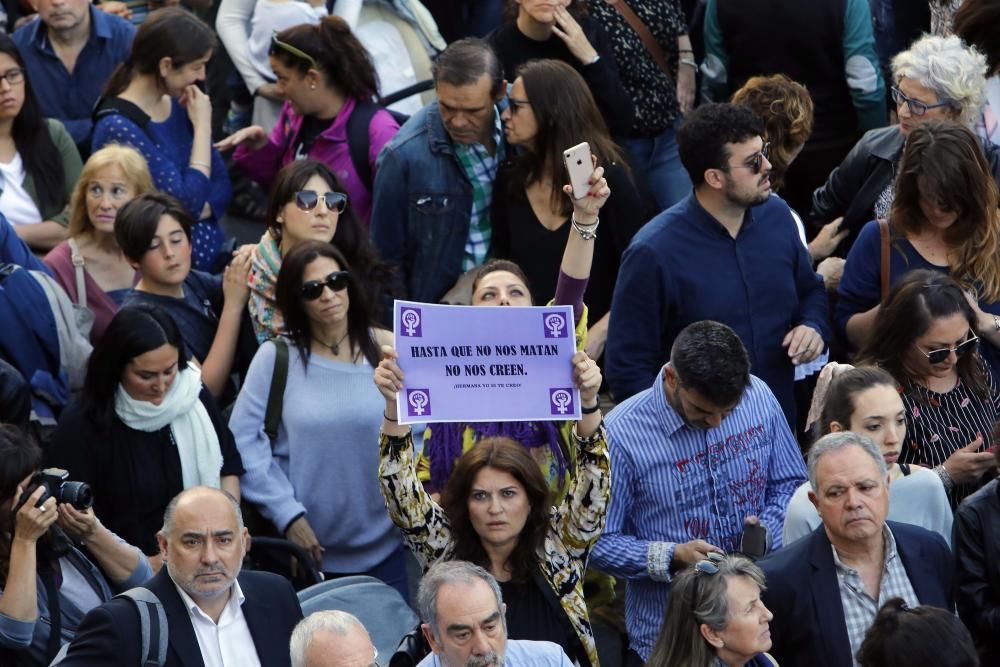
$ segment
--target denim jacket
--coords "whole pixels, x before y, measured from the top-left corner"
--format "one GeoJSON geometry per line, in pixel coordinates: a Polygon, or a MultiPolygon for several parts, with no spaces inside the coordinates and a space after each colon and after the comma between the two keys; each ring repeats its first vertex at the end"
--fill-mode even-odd
{"type": "Polygon", "coordinates": [[[384,258],[399,267],[402,284],[400,292],[404,298],[425,302],[438,302],[460,277],[465,246],[468,238],[472,204],[472,186],[454,152],[435,101],[422,109],[409,119],[383,150],[379,157],[374,188],[371,233],[376,246],[384,258]]]}

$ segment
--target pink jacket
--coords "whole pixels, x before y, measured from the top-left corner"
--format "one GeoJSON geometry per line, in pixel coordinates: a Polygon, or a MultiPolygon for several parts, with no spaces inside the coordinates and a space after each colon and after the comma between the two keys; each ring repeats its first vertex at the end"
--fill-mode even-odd
{"type": "MultiPolygon", "coordinates": [[[[361,181],[352,164],[347,143],[347,122],[356,105],[355,98],[349,98],[328,128],[317,137],[309,153],[309,158],[325,163],[333,171],[348,195],[350,205],[358,218],[368,227],[372,206],[372,195],[361,181]]],[[[285,102],[277,122],[266,145],[257,151],[252,151],[244,145],[238,146],[233,158],[250,178],[264,186],[269,186],[281,167],[293,161],[295,140],[304,118],[294,111],[289,102],[285,102]]],[[[381,149],[398,131],[399,125],[388,112],[381,110],[374,115],[369,126],[370,147],[368,156],[373,179],[376,173],[376,160],[381,149]]]]}

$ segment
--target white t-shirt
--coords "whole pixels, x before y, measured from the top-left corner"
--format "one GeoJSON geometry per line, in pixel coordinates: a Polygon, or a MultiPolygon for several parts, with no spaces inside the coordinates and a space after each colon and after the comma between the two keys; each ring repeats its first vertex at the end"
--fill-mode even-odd
{"type": "Polygon", "coordinates": [[[269,62],[269,55],[272,37],[275,33],[303,23],[318,24],[323,16],[327,15],[326,6],[314,7],[307,3],[296,0],[289,1],[259,0],[255,6],[251,22],[251,31],[248,44],[250,58],[254,67],[260,75],[269,81],[273,81],[275,77],[269,62]]]}
{"type": "Polygon", "coordinates": [[[26,175],[22,159],[18,153],[9,164],[0,162],[0,210],[13,225],[34,224],[42,222],[42,215],[34,201],[25,189],[23,184],[26,175]]]}

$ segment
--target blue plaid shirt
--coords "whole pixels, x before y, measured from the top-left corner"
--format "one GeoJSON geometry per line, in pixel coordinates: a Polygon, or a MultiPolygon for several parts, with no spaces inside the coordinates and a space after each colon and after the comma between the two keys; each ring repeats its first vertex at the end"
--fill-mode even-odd
{"type": "Polygon", "coordinates": [[[612,464],[612,493],[605,530],[595,547],[589,564],[605,572],[627,579],[626,624],[631,648],[647,661],[661,625],[669,593],[670,567],[676,545],[700,538],[729,552],[738,550],[745,516],[756,515],[768,530],[771,549],[780,548],[785,509],[796,488],[806,479],[806,468],[778,401],[763,381],[753,375],[737,407],[723,420],[719,428],[691,428],[666,400],[662,368],[653,386],[618,405],[606,418],[612,464]]]}
{"type": "Polygon", "coordinates": [[[499,166],[503,159],[502,124],[499,112],[494,105],[493,141],[496,149],[492,156],[487,147],[479,143],[469,144],[453,143],[454,152],[472,186],[473,199],[468,240],[465,247],[462,270],[467,271],[484,263],[489,254],[491,237],[490,212],[493,187],[499,166]]]}

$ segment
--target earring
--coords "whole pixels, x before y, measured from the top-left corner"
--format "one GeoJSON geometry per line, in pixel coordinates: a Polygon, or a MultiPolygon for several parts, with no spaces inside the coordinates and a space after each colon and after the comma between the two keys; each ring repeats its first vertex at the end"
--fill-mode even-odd
{"type": "Polygon", "coordinates": [[[310,90],[315,90],[316,86],[315,83],[310,83],[310,90]]]}

